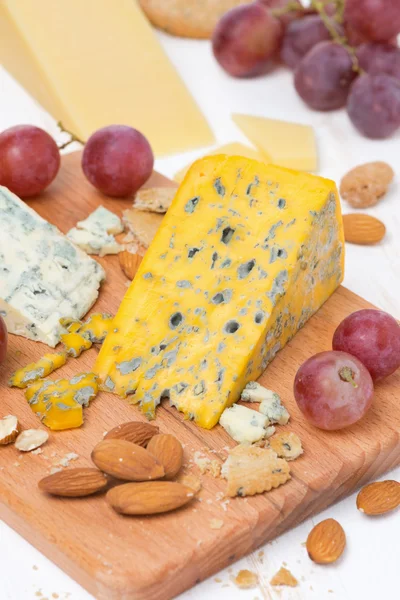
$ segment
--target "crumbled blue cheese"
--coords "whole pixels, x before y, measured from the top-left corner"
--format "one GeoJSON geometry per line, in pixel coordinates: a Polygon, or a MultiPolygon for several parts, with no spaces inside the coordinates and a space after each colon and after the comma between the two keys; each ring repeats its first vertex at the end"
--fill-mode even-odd
{"type": "Polygon", "coordinates": [[[242,392],[241,397],[242,401],[260,403],[259,412],[266,415],[270,423],[277,423],[283,425],[287,424],[290,417],[289,413],[282,403],[279,395],[275,392],[266,388],[255,381],[251,381],[246,386],[242,392]]]}
{"type": "Polygon", "coordinates": [[[113,235],[110,235],[103,231],[98,230],[97,232],[88,231],[83,229],[72,228],[67,234],[68,239],[69,239],[88,254],[103,256],[113,254],[117,254],[123,250],[122,246],[117,243],[113,235]]]}
{"type": "Polygon", "coordinates": [[[9,333],[20,335],[32,340],[44,342],[53,348],[59,341],[59,336],[63,329],[58,320],[66,316],[78,319],[85,315],[97,299],[100,283],[105,277],[105,272],[99,263],[90,258],[70,241],[55,227],[42,218],[24,202],[6,188],[0,186],[0,314],[5,320],[9,333]]]}
{"type": "Polygon", "coordinates": [[[120,218],[109,210],[102,206],[99,206],[96,210],[89,215],[86,219],[78,222],[76,227],[93,233],[102,232],[115,235],[123,232],[124,228],[120,218]]]}
{"type": "Polygon", "coordinates": [[[266,429],[269,424],[268,418],[258,412],[235,403],[232,407],[225,409],[220,418],[219,423],[236,442],[241,443],[254,443],[264,438],[266,434],[266,429]]]}

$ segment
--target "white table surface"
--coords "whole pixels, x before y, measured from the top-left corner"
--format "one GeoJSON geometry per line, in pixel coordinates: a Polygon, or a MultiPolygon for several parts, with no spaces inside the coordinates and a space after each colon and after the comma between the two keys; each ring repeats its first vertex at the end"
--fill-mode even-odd
{"type": "MultiPolygon", "coordinates": [[[[387,225],[388,234],[380,245],[371,247],[347,245],[345,286],[400,319],[400,204],[399,191],[400,163],[400,134],[387,141],[370,141],[363,138],[353,129],[344,110],[326,114],[309,111],[295,93],[291,72],[281,69],[266,77],[248,80],[231,79],[221,71],[213,58],[208,42],[187,41],[159,34],[162,44],[210,122],[219,144],[246,140],[230,118],[232,111],[290,120],[314,126],[318,141],[320,164],[320,174],[339,181],[341,176],[352,167],[367,161],[383,160],[392,165],[398,177],[390,192],[378,206],[367,212],[378,217],[387,225]]],[[[255,553],[181,596],[181,600],[257,600],[335,600],[350,600],[383,598],[389,600],[399,599],[398,580],[400,522],[399,513],[373,519],[361,515],[356,509],[354,495],[265,546],[262,560],[255,553]],[[303,544],[314,523],[328,517],[337,518],[347,533],[347,548],[343,557],[336,565],[325,567],[317,566],[310,561],[303,544]],[[260,579],[260,588],[245,591],[237,589],[230,579],[243,567],[258,572],[260,579]],[[273,588],[267,583],[284,562],[301,583],[298,588],[273,588]]],[[[91,600],[91,596],[6,525],[0,522],[0,600],[49,600],[53,598],[76,600],[91,600]]],[[[56,121],[30,98],[22,88],[0,67],[0,131],[15,124],[32,123],[42,127],[57,137],[56,121]]],[[[156,169],[170,177],[189,161],[205,153],[201,150],[156,161],[156,169]]],[[[390,478],[400,480],[400,467],[390,474],[390,478]]],[[[343,212],[353,212],[344,203],[343,212]]]]}

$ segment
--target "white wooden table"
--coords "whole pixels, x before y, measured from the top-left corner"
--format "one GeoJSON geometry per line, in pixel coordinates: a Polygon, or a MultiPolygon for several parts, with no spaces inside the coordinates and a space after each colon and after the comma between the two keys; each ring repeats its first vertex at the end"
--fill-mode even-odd
{"type": "MultiPolygon", "coordinates": [[[[232,111],[294,121],[313,125],[317,134],[320,160],[320,174],[339,181],[341,176],[352,167],[367,161],[384,160],[391,164],[397,175],[397,180],[387,197],[375,208],[367,211],[378,217],[387,225],[388,235],[380,245],[372,247],[347,245],[345,286],[400,319],[400,133],[389,141],[369,141],[361,137],[352,127],[344,110],[326,114],[309,111],[297,96],[292,84],[292,73],[281,69],[266,77],[248,80],[231,79],[220,70],[213,57],[208,43],[182,40],[159,34],[162,44],[195,97],[214,130],[219,145],[230,141],[247,141],[229,118],[232,111]]],[[[371,520],[356,511],[354,495],[265,546],[262,559],[258,552],[235,564],[229,569],[182,595],[182,600],[216,599],[221,600],[335,600],[367,600],[379,598],[394,600],[398,597],[398,562],[400,527],[399,513],[371,520]],[[339,519],[346,532],[348,544],[344,557],[336,565],[325,567],[314,565],[308,558],[303,543],[314,523],[328,517],[339,519]],[[285,563],[301,583],[298,588],[273,589],[268,583],[273,574],[285,563]],[[260,588],[246,591],[238,590],[231,580],[232,575],[244,568],[257,571],[260,577],[260,588]]],[[[91,596],[3,523],[0,523],[0,600],[65,600],[91,600],[91,596]]],[[[0,66],[0,131],[15,124],[30,123],[40,126],[56,136],[57,130],[54,119],[44,112],[0,66]]],[[[206,152],[202,150],[157,161],[156,169],[171,177],[178,169],[206,152]]],[[[394,479],[400,480],[400,467],[389,476],[394,479]]],[[[344,212],[353,212],[344,203],[344,212]]]]}

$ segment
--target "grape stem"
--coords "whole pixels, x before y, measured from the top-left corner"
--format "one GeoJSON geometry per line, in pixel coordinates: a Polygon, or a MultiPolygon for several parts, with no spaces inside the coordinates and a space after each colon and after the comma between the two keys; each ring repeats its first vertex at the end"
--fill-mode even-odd
{"type": "Polygon", "coordinates": [[[64,149],[72,143],[77,142],[85,146],[85,142],[75,134],[64,127],[61,121],[60,120],[57,124],[58,128],[60,129],[62,133],[67,133],[70,137],[69,141],[66,142],[58,146],[59,151],[64,149]]]}
{"type": "Polygon", "coordinates": [[[341,380],[347,382],[351,383],[354,388],[357,388],[358,386],[354,378],[354,373],[351,369],[350,367],[342,367],[339,371],[339,376],[341,380]]]}

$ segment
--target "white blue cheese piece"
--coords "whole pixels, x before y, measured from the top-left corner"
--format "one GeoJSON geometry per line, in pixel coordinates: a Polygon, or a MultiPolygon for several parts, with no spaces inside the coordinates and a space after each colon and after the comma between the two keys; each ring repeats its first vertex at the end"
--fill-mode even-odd
{"type": "Polygon", "coordinates": [[[268,418],[258,412],[238,404],[234,404],[232,407],[225,409],[220,418],[220,424],[234,440],[240,443],[253,443],[259,441],[265,437],[267,432],[266,429],[269,424],[268,418]]]}
{"type": "Polygon", "coordinates": [[[78,246],[88,254],[97,255],[101,257],[108,255],[117,254],[123,250],[122,246],[118,243],[116,241],[113,235],[110,235],[103,231],[98,230],[97,232],[88,231],[83,229],[72,228],[67,234],[68,239],[78,246]]]}
{"type": "Polygon", "coordinates": [[[289,413],[282,403],[279,395],[275,392],[266,388],[255,381],[250,381],[245,387],[241,394],[241,401],[260,403],[259,411],[267,417],[270,423],[277,423],[281,425],[284,425],[288,423],[290,417],[289,413]]]}
{"type": "Polygon", "coordinates": [[[5,320],[9,333],[19,335],[35,341],[41,341],[52,347],[56,346],[63,329],[59,322],[60,318],[68,316],[78,319],[85,315],[97,299],[99,287],[105,276],[102,266],[79,249],[55,227],[42,218],[24,202],[6,188],[0,186],[0,314],[5,320]]]}
{"type": "Polygon", "coordinates": [[[93,233],[100,231],[115,235],[123,232],[124,228],[120,218],[109,210],[102,206],[99,206],[95,211],[90,214],[87,218],[77,223],[77,228],[92,232],[93,233]]]}

